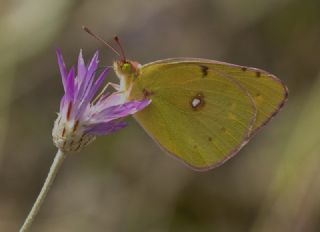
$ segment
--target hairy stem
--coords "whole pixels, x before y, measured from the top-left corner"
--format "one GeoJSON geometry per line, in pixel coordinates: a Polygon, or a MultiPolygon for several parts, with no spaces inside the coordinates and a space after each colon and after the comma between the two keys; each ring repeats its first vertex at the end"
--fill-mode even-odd
{"type": "Polygon", "coordinates": [[[50,168],[48,175],[42,188],[32,208],[24,222],[19,232],[23,232],[28,231],[28,230],[33,222],[40,209],[43,202],[51,186],[60,167],[62,163],[65,158],[65,153],[60,150],[59,149],[50,168]]]}

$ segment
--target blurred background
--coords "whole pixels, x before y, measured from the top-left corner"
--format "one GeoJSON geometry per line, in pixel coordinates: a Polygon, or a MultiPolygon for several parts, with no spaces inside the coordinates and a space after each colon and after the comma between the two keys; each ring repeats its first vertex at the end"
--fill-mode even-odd
{"type": "MultiPolygon", "coordinates": [[[[63,91],[55,55],[55,48],[60,46],[69,68],[75,62],[80,48],[84,48],[84,53],[88,60],[97,48],[101,51],[101,66],[110,65],[116,56],[80,29],[83,23],[107,40],[118,34],[129,58],[145,63],[165,58],[184,56],[206,58],[265,69],[276,75],[288,85],[290,91],[289,100],[282,111],[235,157],[219,168],[203,173],[194,172],[162,152],[133,119],[129,119],[129,127],[110,136],[98,138],[96,142],[80,153],[67,158],[33,226],[31,231],[125,231],[172,232],[247,231],[256,232],[279,231],[320,231],[320,58],[320,1],[310,0],[201,0],[158,0],[142,1],[110,0],[106,1],[26,0],[16,1],[0,0],[0,170],[0,231],[17,231],[25,218],[41,188],[56,151],[52,143],[51,132],[63,91]]],[[[109,74],[110,79],[116,80],[114,74],[109,74]]]]}

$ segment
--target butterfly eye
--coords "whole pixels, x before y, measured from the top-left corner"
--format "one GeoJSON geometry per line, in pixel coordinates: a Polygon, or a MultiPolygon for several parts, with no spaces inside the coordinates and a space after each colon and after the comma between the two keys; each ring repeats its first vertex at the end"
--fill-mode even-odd
{"type": "Polygon", "coordinates": [[[126,72],[130,72],[131,70],[131,65],[128,63],[124,63],[122,66],[122,71],[126,72]]]}

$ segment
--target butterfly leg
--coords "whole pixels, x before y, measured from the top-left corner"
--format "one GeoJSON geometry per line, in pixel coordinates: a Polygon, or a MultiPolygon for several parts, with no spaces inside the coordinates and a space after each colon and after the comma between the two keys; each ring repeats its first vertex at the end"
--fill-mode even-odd
{"type": "Polygon", "coordinates": [[[120,85],[110,82],[108,82],[103,88],[102,90],[96,97],[93,101],[93,105],[99,98],[100,100],[100,97],[104,94],[106,90],[109,86],[113,87],[116,91],[119,91],[120,89],[120,85]]]}

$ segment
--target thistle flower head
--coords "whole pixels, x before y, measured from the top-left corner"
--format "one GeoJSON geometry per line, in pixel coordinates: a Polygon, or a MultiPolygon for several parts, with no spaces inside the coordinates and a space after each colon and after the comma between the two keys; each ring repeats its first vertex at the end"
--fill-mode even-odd
{"type": "Polygon", "coordinates": [[[57,49],[57,56],[64,89],[64,95],[61,100],[60,105],[60,111],[54,125],[52,133],[54,144],[63,151],[67,152],[80,150],[94,140],[96,136],[110,134],[126,126],[126,122],[120,121],[125,117],[141,110],[150,104],[150,100],[134,101],[127,101],[126,96],[129,94],[119,90],[119,84],[109,84],[117,90],[111,94],[102,92],[98,96],[97,93],[103,83],[109,68],[104,69],[99,76],[95,78],[98,65],[98,50],[94,55],[89,64],[85,64],[81,50],[78,58],[77,73],[74,67],[67,71],[61,52],[57,49]]]}

